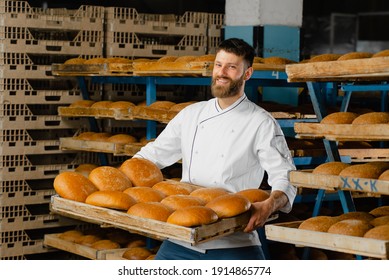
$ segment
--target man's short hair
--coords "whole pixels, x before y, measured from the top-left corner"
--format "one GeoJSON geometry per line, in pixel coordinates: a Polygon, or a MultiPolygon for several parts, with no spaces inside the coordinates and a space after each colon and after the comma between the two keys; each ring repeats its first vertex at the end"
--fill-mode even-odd
{"type": "Polygon", "coordinates": [[[236,55],[244,58],[244,59],[247,63],[248,67],[252,66],[255,55],[255,51],[253,47],[243,40],[238,38],[232,38],[224,40],[220,43],[217,49],[216,53],[222,50],[236,55]]]}

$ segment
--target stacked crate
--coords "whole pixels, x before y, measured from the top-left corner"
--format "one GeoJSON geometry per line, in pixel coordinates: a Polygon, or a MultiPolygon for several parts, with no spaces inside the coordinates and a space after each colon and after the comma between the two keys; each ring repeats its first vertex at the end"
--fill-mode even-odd
{"type": "Polygon", "coordinates": [[[132,58],[142,57],[155,58],[168,55],[176,56],[191,55],[202,55],[206,54],[207,44],[207,31],[208,13],[196,12],[185,12],[182,16],[158,14],[150,14],[138,13],[135,8],[117,7],[108,7],[106,10],[106,33],[105,37],[107,57],[118,56],[132,58]]]}
{"type": "MultiPolygon", "coordinates": [[[[54,194],[53,183],[54,177],[62,171],[74,169],[77,164],[95,160],[88,154],[61,151],[58,138],[72,136],[80,130],[89,128],[87,120],[61,118],[56,111],[58,107],[83,98],[76,80],[69,78],[56,78],[51,75],[51,64],[56,63],[63,63],[68,59],[76,57],[94,57],[103,55],[103,46],[104,8],[95,6],[81,6],[78,10],[33,8],[25,1],[8,1],[0,0],[0,7],[0,92],[0,259],[25,259],[29,256],[49,252],[43,245],[43,237],[45,233],[61,230],[65,227],[73,226],[81,222],[51,214],[49,208],[50,198],[54,194]]],[[[92,88],[93,98],[99,98],[98,90],[92,88]]]]}
{"type": "Polygon", "coordinates": [[[209,13],[208,15],[207,36],[207,53],[211,54],[215,54],[216,53],[216,49],[223,37],[223,33],[222,32],[224,24],[225,16],[224,14],[213,13],[209,13]]]}

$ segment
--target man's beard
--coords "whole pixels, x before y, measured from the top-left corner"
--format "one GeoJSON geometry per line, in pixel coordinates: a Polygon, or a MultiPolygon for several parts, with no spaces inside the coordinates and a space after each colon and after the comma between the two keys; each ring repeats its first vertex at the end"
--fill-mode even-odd
{"type": "Polygon", "coordinates": [[[239,79],[235,80],[231,80],[230,78],[224,77],[222,78],[227,79],[230,81],[229,85],[217,85],[215,80],[219,77],[213,77],[212,80],[211,91],[213,96],[219,98],[223,98],[236,96],[240,91],[243,85],[244,81],[244,73],[239,79]]]}

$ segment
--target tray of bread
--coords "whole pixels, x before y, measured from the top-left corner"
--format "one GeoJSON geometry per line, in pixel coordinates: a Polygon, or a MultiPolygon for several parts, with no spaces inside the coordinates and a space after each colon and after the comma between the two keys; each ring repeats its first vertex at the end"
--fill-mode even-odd
{"type": "MultiPolygon", "coordinates": [[[[78,170],[63,172],[56,176],[53,185],[57,194],[52,196],[50,206],[51,211],[58,214],[107,227],[113,227],[161,240],[171,238],[195,244],[203,242],[243,230],[246,226],[250,217],[250,207],[252,202],[261,201],[269,197],[269,192],[259,189],[251,189],[234,193],[218,187],[207,188],[173,180],[166,180],[157,166],[146,159],[138,158],[129,158],[118,167],[102,166],[92,168],[83,173],[78,170]]],[[[268,219],[270,220],[277,218],[276,214],[268,219]]]]}
{"type": "Polygon", "coordinates": [[[303,246],[323,249],[380,259],[389,259],[389,206],[382,206],[371,210],[370,212],[356,211],[358,212],[350,212],[336,216],[320,216],[312,217],[302,221],[278,223],[265,225],[266,238],[270,240],[303,246]]]}
{"type": "Polygon", "coordinates": [[[389,50],[384,50],[376,53],[364,52],[352,52],[341,55],[335,54],[322,54],[311,58],[304,63],[292,64],[286,66],[286,71],[289,82],[319,81],[328,81],[332,82],[337,81],[358,81],[381,80],[389,77],[389,50]]]}
{"type": "Polygon", "coordinates": [[[98,260],[104,260],[108,259],[113,260],[124,260],[128,259],[137,260],[141,260],[152,259],[158,249],[154,248],[150,249],[146,248],[146,239],[142,236],[130,233],[130,232],[114,228],[103,228],[83,229],[72,229],[59,233],[45,234],[43,242],[44,246],[54,248],[75,254],[89,259],[98,260]]]}
{"type": "Polygon", "coordinates": [[[292,185],[307,188],[332,190],[340,190],[365,193],[372,196],[389,195],[389,162],[372,162],[351,164],[347,163],[334,161],[324,163],[311,170],[290,171],[290,180],[292,185]]]}
{"type": "Polygon", "coordinates": [[[294,128],[297,138],[313,139],[318,138],[324,138],[333,141],[362,141],[360,140],[370,141],[389,140],[389,112],[371,112],[359,114],[352,112],[335,112],[326,116],[318,123],[303,123],[297,122],[294,124],[294,128]]]}
{"type": "Polygon", "coordinates": [[[62,64],[52,64],[51,69],[53,76],[85,76],[108,75],[132,75],[133,71],[133,60],[131,59],[120,57],[112,57],[108,58],[100,57],[88,59],[80,58],[73,58],[66,61],[62,64]]]}

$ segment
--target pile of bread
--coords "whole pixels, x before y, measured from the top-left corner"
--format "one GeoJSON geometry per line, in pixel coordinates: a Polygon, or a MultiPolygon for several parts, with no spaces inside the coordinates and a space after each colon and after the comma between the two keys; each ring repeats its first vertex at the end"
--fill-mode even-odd
{"type": "Polygon", "coordinates": [[[301,223],[298,228],[300,229],[344,235],[369,238],[384,240],[389,240],[389,206],[380,206],[373,209],[369,212],[358,211],[345,213],[338,216],[318,216],[309,218],[301,223]]]}
{"type": "Polygon", "coordinates": [[[356,51],[343,54],[333,54],[331,53],[316,55],[307,60],[301,61],[304,62],[313,62],[334,61],[341,61],[355,59],[374,58],[381,57],[385,57],[389,56],[389,50],[383,50],[375,53],[369,52],[360,52],[356,51]]]}
{"type": "Polygon", "coordinates": [[[123,211],[134,216],[187,227],[191,227],[214,223],[220,219],[233,217],[248,211],[253,202],[266,200],[269,196],[268,192],[258,189],[245,190],[237,193],[231,193],[222,188],[206,188],[180,182],[176,180],[164,180],[162,172],[154,163],[142,158],[129,158],[118,167],[108,166],[91,167],[91,170],[83,173],[79,171],[68,171],[58,174],[54,181],[54,188],[60,197],[96,206],[123,211]]]}
{"type": "Polygon", "coordinates": [[[384,124],[389,123],[389,112],[371,112],[359,114],[354,112],[336,112],[328,115],[323,118],[320,122],[322,124],[349,124],[358,125],[379,124],[384,124]]]}
{"type": "Polygon", "coordinates": [[[152,260],[157,252],[158,248],[150,249],[146,248],[146,241],[145,237],[130,233],[123,230],[112,228],[98,228],[96,229],[83,230],[75,229],[69,230],[59,234],[58,237],[63,240],[92,248],[98,250],[127,249],[120,253],[122,258],[133,260],[152,260]]]}

